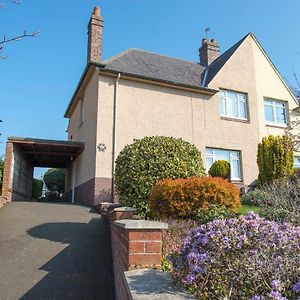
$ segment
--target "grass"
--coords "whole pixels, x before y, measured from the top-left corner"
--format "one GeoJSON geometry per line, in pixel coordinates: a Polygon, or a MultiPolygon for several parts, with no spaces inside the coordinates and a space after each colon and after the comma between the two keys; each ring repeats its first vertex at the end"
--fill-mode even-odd
{"type": "Polygon", "coordinates": [[[243,204],[241,208],[238,211],[238,213],[244,215],[248,213],[250,211],[252,211],[256,213],[260,213],[259,212],[261,208],[259,206],[253,205],[243,204]]]}

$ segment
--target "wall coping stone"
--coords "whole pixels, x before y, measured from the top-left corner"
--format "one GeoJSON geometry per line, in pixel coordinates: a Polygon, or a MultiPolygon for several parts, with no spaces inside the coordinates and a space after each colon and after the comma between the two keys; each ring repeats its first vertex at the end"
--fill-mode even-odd
{"type": "Polygon", "coordinates": [[[118,208],[114,208],[111,212],[111,213],[116,212],[135,212],[136,210],[135,208],[127,207],[116,207],[118,208]]]}
{"type": "Polygon", "coordinates": [[[193,295],[189,294],[182,288],[178,286],[175,286],[169,273],[160,270],[154,269],[138,269],[124,272],[127,283],[133,300],[194,300],[196,299],[193,295]]]}
{"type": "Polygon", "coordinates": [[[121,220],[115,221],[115,225],[116,224],[126,229],[166,229],[168,228],[168,224],[166,223],[154,221],[142,220],[138,220],[125,219],[121,220]]]}

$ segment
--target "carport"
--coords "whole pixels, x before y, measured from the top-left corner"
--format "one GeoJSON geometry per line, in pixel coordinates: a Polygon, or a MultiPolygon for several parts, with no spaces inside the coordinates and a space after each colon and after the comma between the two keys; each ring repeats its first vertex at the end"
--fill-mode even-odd
{"type": "MultiPolygon", "coordinates": [[[[32,198],[32,184],[34,167],[59,168],[69,168],[73,160],[84,150],[84,143],[71,141],[51,140],[30,138],[10,137],[7,142],[4,167],[2,193],[2,197],[7,201],[18,201],[27,200],[32,198]]],[[[72,185],[72,194],[74,194],[74,188],[72,185]]],[[[72,195],[72,199],[74,199],[74,195],[72,195]]]]}

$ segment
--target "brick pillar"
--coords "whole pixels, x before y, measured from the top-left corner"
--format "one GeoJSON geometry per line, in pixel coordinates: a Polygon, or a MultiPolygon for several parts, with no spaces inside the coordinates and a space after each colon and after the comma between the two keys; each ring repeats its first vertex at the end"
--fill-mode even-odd
{"type": "Polygon", "coordinates": [[[2,190],[1,202],[6,203],[6,202],[10,202],[12,197],[12,181],[13,153],[13,143],[8,141],[6,145],[6,151],[4,165],[3,179],[2,190]]]}
{"type": "Polygon", "coordinates": [[[99,7],[95,7],[88,26],[88,44],[87,63],[92,62],[101,63],[102,50],[102,46],[103,24],[103,19],[100,15],[100,9],[99,7]]]}

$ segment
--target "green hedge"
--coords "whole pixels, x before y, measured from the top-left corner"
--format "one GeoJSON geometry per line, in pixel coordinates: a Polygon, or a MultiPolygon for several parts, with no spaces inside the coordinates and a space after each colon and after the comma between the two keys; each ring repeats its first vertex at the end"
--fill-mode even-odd
{"type": "Polygon", "coordinates": [[[35,199],[39,199],[42,195],[43,186],[43,182],[44,181],[40,180],[34,178],[33,180],[32,197],[35,199]]]}

